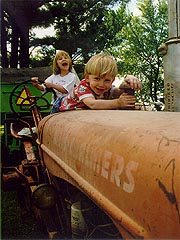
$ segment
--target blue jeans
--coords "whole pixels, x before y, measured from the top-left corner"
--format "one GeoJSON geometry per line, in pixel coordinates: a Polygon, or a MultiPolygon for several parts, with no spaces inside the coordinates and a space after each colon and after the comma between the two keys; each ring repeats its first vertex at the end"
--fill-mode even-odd
{"type": "Polygon", "coordinates": [[[51,114],[55,113],[60,112],[59,106],[60,108],[61,105],[62,99],[63,101],[64,96],[59,98],[53,103],[52,111],[51,109],[50,115],[51,114]]]}

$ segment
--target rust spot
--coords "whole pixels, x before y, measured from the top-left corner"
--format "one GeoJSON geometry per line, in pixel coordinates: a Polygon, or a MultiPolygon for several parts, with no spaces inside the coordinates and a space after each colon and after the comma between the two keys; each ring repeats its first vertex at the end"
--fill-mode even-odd
{"type": "Polygon", "coordinates": [[[163,183],[159,180],[158,181],[159,186],[166,196],[171,203],[174,204],[176,202],[176,198],[174,194],[170,192],[169,193],[163,183]]]}

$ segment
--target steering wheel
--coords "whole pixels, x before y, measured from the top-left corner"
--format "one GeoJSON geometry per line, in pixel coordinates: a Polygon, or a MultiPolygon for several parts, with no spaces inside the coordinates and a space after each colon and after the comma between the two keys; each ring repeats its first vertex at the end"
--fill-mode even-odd
{"type": "Polygon", "coordinates": [[[41,96],[31,96],[30,92],[27,86],[27,84],[32,83],[32,81],[31,80],[27,80],[18,84],[12,91],[10,95],[9,100],[10,107],[13,113],[14,113],[20,117],[20,112],[23,111],[27,111],[29,112],[35,104],[39,109],[40,110],[46,110],[50,109],[51,105],[46,98],[43,97],[47,94],[47,93],[52,92],[54,96],[54,100],[55,99],[57,98],[56,93],[53,88],[47,88],[45,92],[46,93],[41,94],[41,96]]]}

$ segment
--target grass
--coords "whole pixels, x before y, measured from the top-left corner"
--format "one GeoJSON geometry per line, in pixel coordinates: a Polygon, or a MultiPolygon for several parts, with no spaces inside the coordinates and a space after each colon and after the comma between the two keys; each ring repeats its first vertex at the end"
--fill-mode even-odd
{"type": "Polygon", "coordinates": [[[19,239],[34,239],[32,240],[39,239],[47,239],[47,238],[38,225],[33,216],[25,217],[27,218],[23,219],[22,220],[20,207],[18,205],[17,199],[16,192],[2,192],[1,195],[1,231],[2,231],[1,235],[1,239],[19,239]]]}

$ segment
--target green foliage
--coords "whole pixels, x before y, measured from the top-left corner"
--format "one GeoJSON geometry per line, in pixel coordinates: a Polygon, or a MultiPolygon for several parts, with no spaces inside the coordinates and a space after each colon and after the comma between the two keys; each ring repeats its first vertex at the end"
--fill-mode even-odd
{"type": "Polygon", "coordinates": [[[103,39],[105,42],[105,49],[112,48],[119,45],[120,44],[122,40],[118,37],[118,34],[124,26],[125,25],[127,24],[125,16],[126,5],[124,5],[122,4],[117,11],[111,10],[107,11],[104,17],[104,21],[103,26],[104,24],[103,36],[102,34],[103,39]]]}
{"type": "Polygon", "coordinates": [[[33,67],[39,67],[48,66],[52,66],[53,62],[53,59],[55,54],[55,50],[52,46],[42,45],[41,48],[36,48],[36,50],[34,54],[30,59],[30,66],[33,67]]]}
{"type": "MultiPolygon", "coordinates": [[[[123,5],[129,1],[127,0],[105,0],[101,1],[93,0],[92,1],[86,0],[66,0],[62,2],[56,1],[49,1],[45,6],[46,10],[42,10],[48,12],[50,16],[48,20],[51,19],[55,30],[55,39],[51,43],[54,49],[63,49],[67,51],[71,56],[75,55],[82,59],[85,63],[91,55],[104,49],[112,45],[115,41],[113,40],[115,31],[119,30],[123,27],[114,16],[111,20],[112,24],[107,26],[108,16],[108,12],[111,11],[110,9],[114,4],[119,2],[123,5]],[[116,25],[113,26],[114,18],[116,21],[116,25]],[[107,21],[104,20],[107,18],[107,21]]],[[[45,41],[48,41],[47,37],[45,41]]]]}
{"type": "Polygon", "coordinates": [[[141,15],[135,16],[129,13],[126,14],[126,21],[127,23],[118,34],[118,36],[122,41],[120,45],[116,48],[115,55],[118,61],[119,57],[120,59],[118,62],[119,69],[122,74],[127,74],[131,73],[139,77],[143,82],[143,91],[142,93],[145,99],[146,100],[157,101],[157,95],[158,91],[163,92],[163,80],[162,57],[157,50],[161,44],[167,40],[168,27],[167,4],[167,0],[159,0],[156,5],[154,1],[148,0],[139,0],[138,3],[139,10],[141,11],[141,15]]]}

